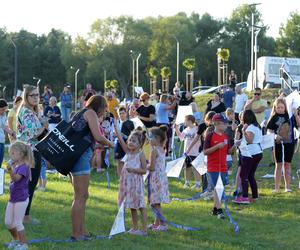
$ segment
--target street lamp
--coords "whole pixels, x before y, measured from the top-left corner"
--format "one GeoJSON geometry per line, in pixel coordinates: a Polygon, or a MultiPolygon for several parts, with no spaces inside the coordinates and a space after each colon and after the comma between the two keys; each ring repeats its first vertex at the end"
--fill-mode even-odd
{"type": "Polygon", "coordinates": [[[13,40],[10,38],[9,38],[15,49],[14,62],[14,95],[16,95],[17,91],[17,85],[18,75],[17,77],[18,71],[17,62],[18,52],[17,47],[13,40]]]}
{"type": "Polygon", "coordinates": [[[136,60],[136,85],[138,88],[139,82],[139,62],[138,64],[139,60],[139,59],[141,55],[141,54],[140,52],[136,60]]]}
{"type": "Polygon", "coordinates": [[[173,36],[173,37],[176,41],[177,47],[177,72],[176,70],[177,73],[176,78],[176,82],[179,83],[179,42],[177,38],[175,37],[177,36],[173,36]]]}
{"type": "MultiPolygon", "coordinates": [[[[254,25],[255,21],[254,18],[254,14],[251,10],[251,74],[252,88],[253,90],[256,86],[254,84],[254,62],[253,58],[254,50],[254,25]]],[[[249,7],[254,6],[260,5],[262,3],[253,3],[248,5],[249,7]]]]}
{"type": "Polygon", "coordinates": [[[33,80],[37,80],[36,84],[38,92],[40,93],[39,85],[41,81],[41,79],[37,77],[33,77],[33,80]]]}
{"type": "MultiPolygon", "coordinates": [[[[75,113],[77,110],[77,97],[78,99],[77,94],[77,88],[78,74],[80,70],[79,68],[78,68],[75,73],[75,88],[74,92],[75,90],[75,95],[74,100],[75,98],[74,102],[75,104],[75,113]]],[[[74,69],[74,67],[72,66],[69,68],[74,69]]]]}

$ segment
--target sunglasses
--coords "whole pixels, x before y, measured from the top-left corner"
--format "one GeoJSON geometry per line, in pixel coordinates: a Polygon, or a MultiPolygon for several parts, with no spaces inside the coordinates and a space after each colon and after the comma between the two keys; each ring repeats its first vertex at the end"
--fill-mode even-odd
{"type": "Polygon", "coordinates": [[[259,96],[262,94],[260,93],[254,93],[254,95],[259,96]]]}

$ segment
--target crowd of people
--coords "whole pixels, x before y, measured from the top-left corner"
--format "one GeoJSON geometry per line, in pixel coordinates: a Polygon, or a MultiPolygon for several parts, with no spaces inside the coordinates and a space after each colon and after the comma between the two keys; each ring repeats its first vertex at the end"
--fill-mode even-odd
{"type": "Polygon", "coordinates": [[[90,163],[100,173],[105,166],[105,154],[114,147],[114,157],[117,163],[116,173],[119,178],[119,186],[118,205],[131,210],[132,227],[127,233],[146,236],[147,230],[160,231],[168,230],[167,225],[157,216],[151,225],[147,226],[147,214],[144,196],[144,175],[149,172],[147,179],[148,187],[148,203],[162,214],[162,204],[170,202],[167,176],[165,167],[166,161],[174,151],[173,142],[175,133],[184,144],[183,152],[185,159],[184,167],[185,177],[184,188],[190,188],[192,172],[196,182],[192,188],[196,190],[202,188],[206,199],[214,198],[214,206],[211,213],[219,218],[225,218],[219,197],[214,189],[220,177],[224,186],[228,184],[228,174],[232,173],[234,154],[238,160],[237,166],[235,198],[233,202],[239,204],[248,204],[257,200],[259,196],[255,174],[257,167],[263,156],[261,144],[263,136],[266,132],[275,134],[274,154],[275,168],[275,186],[274,193],[280,192],[280,181],[284,172],[285,192],[291,192],[291,164],[297,139],[294,135],[294,130],[300,126],[299,110],[293,110],[293,115],[289,116],[283,93],[274,102],[271,111],[270,106],[261,96],[263,92],[257,87],[250,99],[238,86],[229,86],[222,94],[216,93],[208,103],[204,113],[200,113],[190,91],[180,91],[180,86],[176,84],[172,94],[162,93],[149,94],[145,92],[132,100],[120,102],[113,91],[108,91],[105,96],[97,95],[91,84],[87,84],[82,96],[80,110],[76,113],[72,112],[73,102],[70,86],[66,85],[58,97],[60,104],[49,86],[45,86],[44,91],[41,96],[38,87],[28,85],[24,87],[22,97],[16,97],[12,108],[6,116],[8,106],[5,100],[0,100],[0,159],[2,164],[4,154],[5,132],[9,135],[10,144],[10,160],[7,164],[7,171],[11,177],[10,196],[6,211],[5,222],[13,238],[9,246],[13,249],[28,249],[23,223],[39,224],[39,221],[31,216],[31,207],[34,194],[40,178],[39,190],[44,191],[46,187],[46,175],[47,163],[35,146],[49,131],[53,130],[62,119],[76,124],[76,131],[89,130],[87,137],[91,145],[79,158],[71,171],[71,177],[74,193],[71,215],[72,221],[72,233],[71,237],[72,241],[87,240],[91,238],[85,225],[85,212],[91,169],[90,163]],[[206,156],[207,173],[201,176],[191,163],[201,152],[206,156]],[[192,114],[186,115],[184,124],[179,126],[174,123],[179,106],[191,106],[192,114]],[[144,143],[150,145],[149,157],[144,151],[144,143]],[[142,219],[142,229],[138,227],[138,209],[142,219]],[[252,197],[247,193],[250,184],[252,197]],[[244,144],[247,148],[247,155],[242,148],[244,144]]]}

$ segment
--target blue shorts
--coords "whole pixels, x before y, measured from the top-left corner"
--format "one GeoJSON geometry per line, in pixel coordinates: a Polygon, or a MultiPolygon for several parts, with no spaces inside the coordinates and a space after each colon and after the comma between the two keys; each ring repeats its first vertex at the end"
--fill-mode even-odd
{"type": "Polygon", "coordinates": [[[90,168],[91,170],[90,162],[92,158],[93,153],[91,148],[89,147],[81,156],[77,161],[74,166],[71,172],[71,173],[73,176],[88,175],[90,174],[90,168]]]}
{"type": "Polygon", "coordinates": [[[228,175],[226,172],[207,172],[207,175],[208,181],[213,188],[215,187],[219,176],[219,174],[221,174],[221,178],[224,186],[229,184],[228,175]]]}
{"type": "Polygon", "coordinates": [[[47,164],[46,160],[43,158],[42,157],[41,164],[41,170],[40,177],[42,180],[46,180],[46,176],[47,164]]]}

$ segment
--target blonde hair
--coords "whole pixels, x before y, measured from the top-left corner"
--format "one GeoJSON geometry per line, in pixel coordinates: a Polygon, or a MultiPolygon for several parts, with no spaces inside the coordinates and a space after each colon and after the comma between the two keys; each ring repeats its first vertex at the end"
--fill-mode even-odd
{"type": "Polygon", "coordinates": [[[10,147],[10,151],[13,150],[15,150],[19,152],[23,155],[23,159],[26,164],[31,168],[34,168],[35,164],[33,153],[33,152],[29,144],[27,144],[21,141],[15,141],[10,147]]]}
{"type": "Polygon", "coordinates": [[[53,101],[56,103],[57,103],[57,98],[53,96],[49,98],[51,99],[49,100],[50,102],[53,101]]]}
{"type": "Polygon", "coordinates": [[[39,109],[38,105],[37,105],[33,107],[29,104],[28,99],[29,94],[33,91],[36,90],[38,90],[36,86],[30,85],[24,85],[22,97],[22,103],[21,103],[17,112],[17,114],[19,113],[20,109],[24,106],[30,109],[31,109],[37,114],[39,113],[39,109]]]}
{"type": "Polygon", "coordinates": [[[279,104],[283,104],[285,108],[285,113],[287,113],[287,107],[286,102],[284,98],[280,98],[280,97],[276,99],[273,104],[272,110],[270,116],[270,120],[276,113],[276,106],[279,104]]]}
{"type": "Polygon", "coordinates": [[[234,110],[231,108],[227,108],[225,112],[226,116],[230,116],[228,115],[234,114],[234,110]]]}

